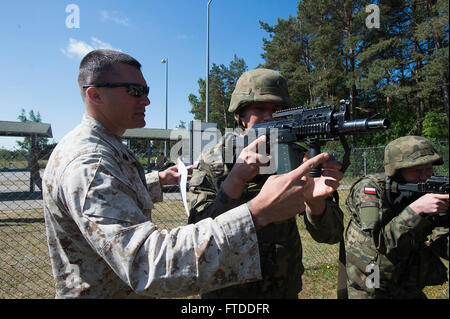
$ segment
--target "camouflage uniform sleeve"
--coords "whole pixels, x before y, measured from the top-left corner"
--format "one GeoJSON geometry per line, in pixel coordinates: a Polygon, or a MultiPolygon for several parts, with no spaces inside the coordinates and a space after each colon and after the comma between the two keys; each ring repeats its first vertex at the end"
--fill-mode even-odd
{"type": "Polygon", "coordinates": [[[411,251],[417,249],[418,245],[424,243],[424,234],[428,232],[432,227],[429,221],[417,214],[408,206],[400,214],[394,218],[385,226],[381,228],[378,237],[375,231],[374,235],[378,250],[386,250],[386,256],[395,263],[400,261],[409,256],[411,251]]]}
{"type": "Polygon", "coordinates": [[[422,236],[431,226],[430,222],[416,213],[408,206],[399,213],[386,209],[386,205],[384,202],[384,195],[373,181],[366,179],[354,186],[352,201],[353,211],[357,221],[354,225],[359,227],[361,231],[365,232],[372,237],[377,250],[388,256],[394,263],[394,260],[401,260],[403,256],[408,255],[412,248],[412,243],[418,243],[418,236],[422,236]],[[380,221],[383,215],[385,218],[387,215],[396,216],[384,225],[380,221]]]}
{"type": "Polygon", "coordinates": [[[71,217],[78,227],[81,234],[122,280],[138,293],[156,297],[176,297],[196,294],[234,284],[238,284],[261,279],[260,260],[256,234],[251,215],[246,205],[242,205],[220,216],[214,220],[208,219],[194,225],[181,226],[170,231],[161,230],[143,214],[141,210],[153,206],[144,183],[140,183],[143,190],[138,193],[135,188],[138,183],[133,183],[122,176],[116,165],[112,160],[90,156],[75,161],[66,169],[61,186],[60,193],[71,217]]]}
{"type": "Polygon", "coordinates": [[[432,249],[438,256],[447,260],[449,260],[449,228],[440,226],[433,229],[430,241],[430,246],[432,249]]]}
{"type": "Polygon", "coordinates": [[[338,243],[342,239],[344,227],[343,224],[343,213],[339,206],[330,198],[326,200],[327,205],[324,213],[318,216],[312,215],[308,213],[304,213],[304,220],[306,228],[314,240],[320,243],[324,243],[333,244],[338,243]]]}
{"type": "Polygon", "coordinates": [[[158,171],[153,171],[145,175],[147,187],[152,201],[154,203],[163,201],[163,193],[161,185],[159,179],[158,171]]]}

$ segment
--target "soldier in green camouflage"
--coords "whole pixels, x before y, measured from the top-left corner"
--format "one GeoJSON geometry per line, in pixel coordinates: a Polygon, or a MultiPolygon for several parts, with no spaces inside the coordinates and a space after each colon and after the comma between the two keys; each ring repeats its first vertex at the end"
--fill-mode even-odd
{"type": "Polygon", "coordinates": [[[369,299],[418,298],[427,298],[422,291],[425,286],[444,284],[448,279],[448,272],[439,257],[448,258],[448,226],[444,229],[436,227],[433,215],[448,212],[448,194],[428,194],[422,195],[390,192],[390,185],[394,182],[402,182],[415,183],[424,181],[433,175],[433,165],[443,165],[442,158],[425,138],[417,136],[405,136],[397,139],[388,144],[385,149],[384,161],[385,173],[366,176],[353,184],[345,205],[351,217],[346,233],[345,246],[348,297],[352,299],[359,298],[369,299]],[[432,234],[432,239],[428,241],[429,234],[432,234]],[[446,245],[447,249],[442,249],[442,244],[446,245]]]}
{"type": "MultiPolygon", "coordinates": [[[[230,134],[224,137],[220,143],[213,148],[202,153],[199,160],[198,168],[194,170],[189,188],[190,204],[189,223],[194,223],[209,217],[214,218],[229,209],[248,201],[259,193],[268,175],[258,175],[259,163],[265,161],[261,158],[252,164],[248,155],[242,154],[235,163],[224,163],[222,156],[222,146],[226,139],[231,138],[230,134]]],[[[302,263],[302,247],[295,217],[283,222],[273,223],[257,231],[263,280],[250,283],[232,286],[203,294],[201,298],[283,298],[296,299],[302,287],[301,277],[304,270],[302,263]]],[[[257,123],[273,120],[272,113],[291,105],[285,78],[275,71],[266,69],[256,69],[244,73],[238,80],[230,102],[229,111],[233,112],[237,123],[241,131],[250,128],[257,123]]],[[[333,159],[323,165],[323,178],[308,178],[311,192],[305,200],[306,212],[299,211],[304,217],[306,228],[317,242],[332,244],[337,243],[342,238],[343,228],[343,213],[330,196],[337,188],[342,177],[341,164],[333,159]]],[[[300,208],[292,207],[293,211],[300,208]]],[[[233,134],[239,134],[236,130],[233,134]]]]}

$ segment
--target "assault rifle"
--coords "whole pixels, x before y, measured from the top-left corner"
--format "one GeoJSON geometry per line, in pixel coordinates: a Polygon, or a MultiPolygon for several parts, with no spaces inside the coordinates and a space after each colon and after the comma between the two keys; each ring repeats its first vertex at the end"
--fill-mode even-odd
{"type": "MultiPolygon", "coordinates": [[[[432,176],[424,182],[412,183],[398,183],[388,178],[386,182],[386,187],[391,190],[387,192],[388,200],[392,202],[392,193],[396,193],[402,195],[406,197],[410,197],[414,193],[422,195],[429,193],[438,194],[449,194],[449,177],[443,176],[432,176]]],[[[435,216],[431,216],[429,220],[433,220],[436,226],[441,226],[448,227],[448,209],[445,213],[441,213],[435,216]]]]}
{"type": "MultiPolygon", "coordinates": [[[[309,148],[309,156],[311,158],[321,153],[321,148],[326,142],[340,139],[345,151],[342,171],[345,171],[349,164],[350,148],[345,138],[346,135],[350,135],[368,132],[378,129],[389,129],[390,123],[387,118],[375,119],[378,114],[368,118],[364,118],[353,120],[348,120],[346,110],[351,101],[345,100],[341,100],[339,110],[335,105],[321,106],[313,108],[305,108],[301,107],[284,110],[273,113],[272,118],[282,118],[274,121],[255,124],[247,133],[244,137],[244,142],[237,142],[235,137],[231,145],[225,143],[224,149],[234,149],[233,154],[239,154],[241,150],[235,149],[238,143],[242,148],[249,144],[249,139],[256,138],[261,135],[266,134],[269,141],[266,147],[273,145],[277,146],[276,173],[280,174],[288,172],[300,165],[302,161],[301,149],[295,142],[304,142],[309,148]]],[[[310,172],[310,176],[315,177],[321,176],[321,167],[317,167],[310,172]]]]}
{"type": "Polygon", "coordinates": [[[424,182],[414,183],[400,183],[392,182],[391,187],[391,191],[395,193],[404,192],[409,192],[425,194],[427,193],[442,194],[449,194],[449,177],[443,176],[433,176],[424,182]]]}

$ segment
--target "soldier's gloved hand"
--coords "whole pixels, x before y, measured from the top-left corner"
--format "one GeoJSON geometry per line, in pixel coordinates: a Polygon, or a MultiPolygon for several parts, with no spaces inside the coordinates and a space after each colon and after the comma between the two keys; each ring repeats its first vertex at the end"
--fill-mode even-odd
{"type": "Polygon", "coordinates": [[[419,215],[424,214],[428,214],[432,215],[441,213],[445,213],[449,208],[449,194],[425,194],[415,201],[408,206],[419,215]]]}
{"type": "Polygon", "coordinates": [[[229,174],[222,185],[224,192],[231,198],[235,199],[240,197],[248,181],[252,180],[259,172],[260,167],[269,164],[269,157],[263,154],[258,154],[258,146],[266,142],[266,137],[264,134],[243,149],[229,174]]]}
{"type": "Polygon", "coordinates": [[[262,188],[259,194],[247,204],[252,215],[256,228],[262,227],[270,223],[286,220],[294,216],[305,209],[304,201],[305,189],[307,183],[303,177],[309,173],[311,169],[329,160],[329,154],[325,153],[321,153],[313,158],[308,160],[297,168],[288,173],[279,175],[274,175],[270,176],[262,188]]]}

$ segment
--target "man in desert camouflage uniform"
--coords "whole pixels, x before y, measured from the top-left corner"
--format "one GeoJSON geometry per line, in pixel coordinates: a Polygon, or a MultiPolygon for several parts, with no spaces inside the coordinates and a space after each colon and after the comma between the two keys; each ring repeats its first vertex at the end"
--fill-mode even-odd
{"type": "Polygon", "coordinates": [[[449,194],[426,194],[422,196],[417,194],[394,193],[389,191],[391,183],[405,182],[412,183],[423,182],[433,175],[433,165],[443,165],[443,159],[435,150],[429,141],[420,136],[407,136],[396,139],[386,146],[384,158],[385,174],[370,175],[359,180],[352,186],[346,203],[351,219],[347,229],[345,242],[348,298],[427,298],[422,291],[425,286],[442,284],[447,281],[448,273],[438,256],[448,259],[448,227],[437,227],[436,215],[448,211],[449,194]],[[426,244],[427,238],[433,232],[430,245],[426,244]],[[379,281],[376,275],[379,269],[379,281]],[[442,244],[447,247],[442,250],[442,244]]]}
{"type": "MultiPolygon", "coordinates": [[[[301,276],[304,270],[302,263],[302,248],[295,217],[289,220],[269,225],[257,231],[261,261],[263,280],[246,284],[233,286],[203,294],[201,298],[297,298],[302,286],[301,276]]],[[[224,212],[250,200],[258,194],[268,175],[259,175],[254,163],[246,163],[243,157],[241,163],[224,163],[222,156],[223,143],[233,135],[229,134],[215,147],[202,153],[198,166],[194,171],[190,184],[190,211],[189,222],[194,223],[209,217],[214,218],[224,212]]],[[[233,112],[240,129],[250,128],[257,123],[273,120],[272,113],[290,105],[290,101],[286,81],[278,72],[262,68],[245,72],[238,80],[230,102],[229,112],[233,112]]],[[[334,161],[323,169],[328,178],[309,179],[310,185],[315,184],[317,193],[307,199],[306,206],[306,214],[293,205],[292,210],[304,214],[304,220],[308,231],[317,242],[333,244],[337,243],[342,236],[343,228],[343,214],[338,205],[329,198],[338,186],[338,182],[341,178],[340,163],[334,161]],[[333,187],[323,185],[325,179],[333,180],[333,187]]],[[[232,134],[238,135],[236,131],[232,134]]]]}
{"type": "MultiPolygon", "coordinates": [[[[127,54],[111,50],[96,50],[87,54],[80,63],[78,82],[86,109],[82,122],[59,142],[48,161],[43,180],[44,212],[48,244],[57,298],[122,298],[188,296],[234,284],[238,284],[260,279],[261,275],[256,230],[269,223],[289,219],[295,214],[286,208],[303,199],[305,188],[300,179],[314,166],[325,165],[329,158],[328,154],[323,154],[296,168],[292,173],[272,177],[255,199],[237,207],[218,217],[169,231],[159,229],[151,220],[151,210],[154,202],[162,200],[161,185],[176,183],[179,177],[178,168],[174,166],[164,171],[145,174],[142,166],[136,157],[121,141],[121,137],[127,129],[145,126],[145,107],[150,104],[146,82],[140,70],[140,63],[127,54]],[[278,208],[278,214],[271,213],[278,208]]],[[[263,138],[249,145],[245,150],[250,152],[263,138]]]]}

